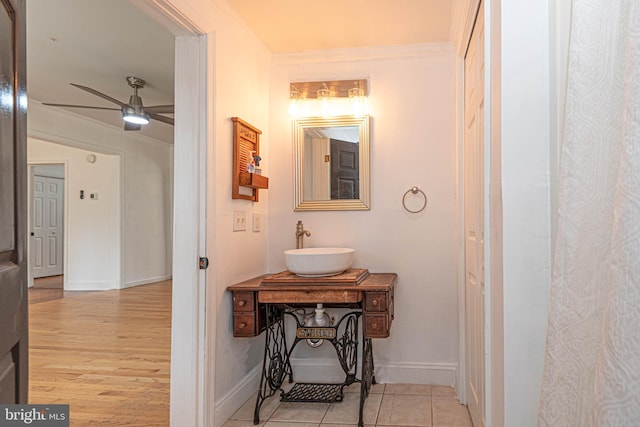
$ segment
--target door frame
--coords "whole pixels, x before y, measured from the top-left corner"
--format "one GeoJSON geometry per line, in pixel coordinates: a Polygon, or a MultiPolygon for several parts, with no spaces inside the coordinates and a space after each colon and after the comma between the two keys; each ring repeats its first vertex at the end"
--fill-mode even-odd
{"type": "MultiPolygon", "coordinates": [[[[28,197],[27,201],[28,205],[27,212],[28,213],[27,224],[28,229],[27,236],[27,259],[31,260],[32,241],[31,236],[31,232],[33,228],[33,200],[34,194],[33,189],[34,167],[38,165],[62,165],[64,170],[63,199],[63,278],[63,288],[64,290],[67,276],[67,265],[68,255],[67,251],[68,233],[69,228],[68,219],[68,181],[67,177],[68,165],[68,160],[57,160],[47,161],[43,160],[31,161],[27,160],[28,174],[28,197]]],[[[27,275],[28,273],[28,287],[34,286],[34,281],[33,266],[28,262],[27,275]]]]}
{"type": "Polygon", "coordinates": [[[455,45],[456,102],[456,185],[458,190],[456,199],[458,260],[457,267],[458,299],[458,360],[457,385],[456,389],[458,398],[461,403],[466,404],[467,400],[465,383],[466,379],[466,317],[465,308],[466,304],[465,273],[464,209],[464,137],[465,131],[464,118],[465,96],[464,85],[465,69],[464,65],[467,48],[470,42],[475,20],[480,4],[480,0],[473,0],[468,2],[464,2],[461,10],[454,11],[454,24],[458,30],[454,41],[455,45]]]}
{"type": "MultiPolygon", "coordinates": [[[[501,14],[501,0],[482,0],[484,4],[485,47],[484,52],[485,73],[484,90],[485,101],[484,130],[484,222],[483,229],[485,233],[484,245],[485,315],[485,418],[487,426],[504,426],[504,342],[502,260],[502,247],[501,236],[502,230],[500,150],[501,144],[501,68],[501,45],[500,36],[501,14]]],[[[454,13],[456,65],[456,144],[457,183],[458,267],[459,353],[458,384],[463,384],[466,377],[465,278],[464,221],[463,158],[464,114],[464,58],[471,36],[476,16],[481,0],[472,0],[468,2],[458,2],[454,13]]],[[[458,397],[461,403],[467,403],[465,387],[458,387],[458,397]]]]}
{"type": "Polygon", "coordinates": [[[207,16],[190,13],[188,0],[130,0],[145,13],[159,22],[175,35],[175,96],[173,216],[173,268],[171,362],[170,387],[170,426],[215,426],[214,386],[215,372],[215,312],[209,308],[208,295],[216,295],[214,275],[198,268],[198,258],[207,256],[207,242],[213,242],[213,228],[206,225],[215,223],[215,200],[207,200],[207,182],[211,182],[214,175],[213,164],[209,165],[208,159],[212,158],[215,148],[215,140],[209,145],[209,134],[213,135],[211,119],[213,108],[213,84],[208,84],[213,78],[212,52],[216,34],[202,29],[210,26],[207,16]]]}

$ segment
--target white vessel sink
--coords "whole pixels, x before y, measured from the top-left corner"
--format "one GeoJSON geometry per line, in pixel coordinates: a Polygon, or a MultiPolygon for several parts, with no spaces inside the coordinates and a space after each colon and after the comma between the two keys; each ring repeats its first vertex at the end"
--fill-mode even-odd
{"type": "Polygon", "coordinates": [[[299,276],[304,277],[320,277],[336,275],[341,273],[352,266],[354,250],[350,248],[305,248],[303,249],[293,249],[284,251],[286,265],[289,270],[299,276]]]}

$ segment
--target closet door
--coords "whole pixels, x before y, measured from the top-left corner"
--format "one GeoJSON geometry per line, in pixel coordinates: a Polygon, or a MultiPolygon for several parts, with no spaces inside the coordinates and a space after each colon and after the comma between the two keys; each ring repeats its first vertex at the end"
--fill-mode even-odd
{"type": "Polygon", "coordinates": [[[64,201],[63,197],[64,185],[64,179],[54,178],[35,175],[33,181],[33,206],[31,250],[31,266],[34,278],[61,275],[63,271],[63,209],[64,201]]]}
{"type": "Polygon", "coordinates": [[[466,384],[468,405],[474,427],[485,427],[485,315],[484,250],[484,104],[484,35],[483,4],[481,3],[465,60],[464,155],[464,206],[465,262],[466,368],[466,384]]]}

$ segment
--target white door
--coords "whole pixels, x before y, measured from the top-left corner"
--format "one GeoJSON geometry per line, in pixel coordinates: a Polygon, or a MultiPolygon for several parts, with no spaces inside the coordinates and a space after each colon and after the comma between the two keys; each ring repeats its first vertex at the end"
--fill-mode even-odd
{"type": "Polygon", "coordinates": [[[485,364],[484,257],[484,210],[483,206],[484,194],[484,136],[484,34],[483,5],[481,4],[465,60],[465,108],[464,121],[465,125],[464,146],[464,194],[465,264],[466,364],[466,382],[468,405],[474,427],[485,427],[485,364]]]}
{"type": "Polygon", "coordinates": [[[64,179],[39,176],[34,176],[33,183],[33,205],[31,257],[31,262],[34,278],[63,274],[63,206],[64,202],[63,195],[64,179]]]}

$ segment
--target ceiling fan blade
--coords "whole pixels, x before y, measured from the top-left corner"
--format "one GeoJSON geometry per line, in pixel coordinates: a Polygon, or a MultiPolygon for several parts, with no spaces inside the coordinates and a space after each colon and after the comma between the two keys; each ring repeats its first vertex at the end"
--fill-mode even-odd
{"type": "Polygon", "coordinates": [[[141,129],[143,125],[127,122],[125,120],[124,129],[126,131],[137,131],[141,129]]]}
{"type": "Polygon", "coordinates": [[[147,112],[150,118],[159,121],[172,125],[174,125],[174,119],[168,117],[153,113],[149,113],[147,110],[147,112]]]}
{"type": "Polygon", "coordinates": [[[156,106],[144,106],[143,108],[146,112],[151,113],[174,113],[174,105],[158,105],[156,106]]]}
{"type": "Polygon", "coordinates": [[[119,108],[99,107],[93,106],[77,105],[69,104],[47,103],[42,103],[42,105],[60,107],[82,108],[93,109],[106,110],[121,111],[121,109],[119,108]]]}
{"type": "Polygon", "coordinates": [[[121,107],[125,107],[129,104],[126,104],[118,100],[100,92],[94,89],[84,86],[73,83],[69,83],[73,86],[86,91],[107,100],[121,106],[121,107]]]}

